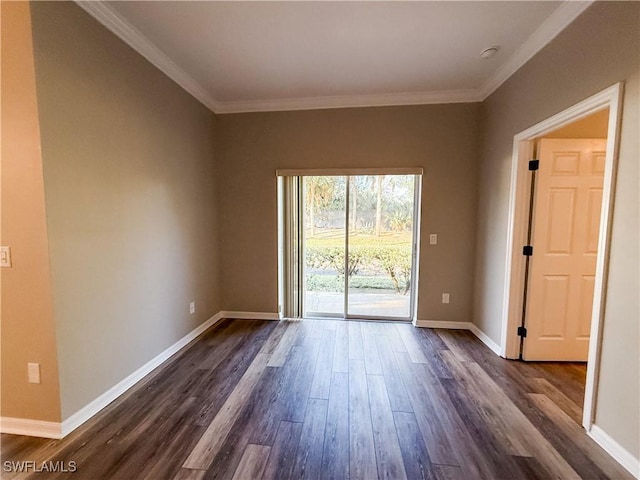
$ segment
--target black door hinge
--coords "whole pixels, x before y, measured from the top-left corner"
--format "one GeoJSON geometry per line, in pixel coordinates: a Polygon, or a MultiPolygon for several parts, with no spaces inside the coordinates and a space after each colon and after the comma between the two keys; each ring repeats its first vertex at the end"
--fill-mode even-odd
{"type": "Polygon", "coordinates": [[[523,247],[523,255],[526,256],[532,256],[533,254],[533,246],[528,245],[523,247]]]}
{"type": "Polygon", "coordinates": [[[539,169],[539,161],[538,159],[534,159],[529,161],[528,169],[531,171],[534,171],[539,169]]]}
{"type": "Polygon", "coordinates": [[[517,335],[524,338],[525,337],[527,336],[527,329],[524,327],[520,326],[517,330],[517,335]]]}

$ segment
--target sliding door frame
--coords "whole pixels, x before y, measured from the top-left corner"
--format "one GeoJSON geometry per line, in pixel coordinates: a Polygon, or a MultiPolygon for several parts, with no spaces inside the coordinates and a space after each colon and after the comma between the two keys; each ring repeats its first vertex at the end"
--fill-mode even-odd
{"type": "MultiPolygon", "coordinates": [[[[347,175],[345,178],[345,221],[344,244],[344,283],[343,306],[343,315],[345,319],[349,318],[348,310],[349,308],[349,248],[350,226],[350,201],[351,179],[352,175],[347,175]]],[[[306,315],[306,307],[304,311],[306,315]]],[[[306,275],[302,275],[306,278],[306,275]]]]}
{"type": "Polygon", "coordinates": [[[297,318],[304,314],[304,283],[303,272],[304,254],[303,200],[302,196],[303,192],[302,184],[303,178],[299,176],[277,177],[278,211],[277,215],[278,227],[278,309],[280,317],[297,318]]]}
{"type": "MultiPolygon", "coordinates": [[[[364,315],[349,314],[349,276],[345,272],[344,318],[345,319],[382,320],[404,321],[409,322],[414,320],[416,315],[417,301],[417,289],[419,253],[418,247],[419,243],[421,186],[422,174],[415,174],[382,173],[378,174],[366,174],[366,176],[385,175],[385,176],[402,175],[414,175],[414,189],[412,227],[411,279],[410,291],[409,312],[408,317],[364,315]]],[[[345,231],[345,271],[348,272],[349,248],[349,212],[350,178],[354,176],[365,176],[365,174],[353,174],[346,177],[346,188],[345,231]]]]}
{"type": "MultiPolygon", "coordinates": [[[[301,231],[299,237],[300,257],[298,262],[299,268],[300,290],[300,308],[296,312],[299,317],[319,318],[404,321],[409,322],[415,320],[417,309],[417,298],[419,274],[419,254],[421,207],[422,168],[394,168],[390,169],[353,169],[337,170],[333,169],[311,170],[279,170],[275,173],[280,177],[298,177],[299,198],[304,198],[303,178],[310,176],[338,176],[345,177],[345,217],[344,246],[345,250],[344,277],[344,302],[342,316],[337,316],[333,313],[319,312],[308,316],[305,303],[306,279],[304,272],[304,263],[305,242],[303,214],[304,207],[299,203],[295,214],[300,216],[301,231]],[[414,175],[414,186],[411,265],[411,277],[409,309],[409,315],[405,317],[349,314],[349,277],[348,273],[349,257],[350,195],[351,177],[358,176],[376,176],[379,175],[414,175]]],[[[285,294],[288,290],[283,284],[288,276],[279,271],[279,291],[281,295],[279,299],[279,305],[289,305],[285,294]]],[[[279,259],[288,259],[292,252],[287,252],[286,237],[283,231],[279,231],[279,259]]],[[[281,200],[279,216],[288,217],[282,210],[287,208],[281,200]]],[[[286,267],[286,262],[280,261],[280,268],[286,267]]],[[[280,222],[282,226],[286,227],[288,222],[280,222]]],[[[279,196],[284,193],[279,190],[279,196]]]]}

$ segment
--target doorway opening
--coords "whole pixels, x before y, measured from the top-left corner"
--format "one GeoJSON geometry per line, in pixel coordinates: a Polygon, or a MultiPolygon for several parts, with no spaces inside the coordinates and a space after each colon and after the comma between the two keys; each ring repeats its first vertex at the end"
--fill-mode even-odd
{"type": "Polygon", "coordinates": [[[416,305],[421,169],[349,170],[300,171],[293,175],[284,175],[279,170],[280,224],[280,296],[281,316],[288,318],[325,318],[412,321],[415,316],[416,305]]]}
{"type": "Polygon", "coordinates": [[[525,260],[529,265],[525,272],[524,305],[521,326],[527,334],[520,336],[520,358],[529,361],[562,361],[587,362],[601,209],[608,114],[607,109],[538,139],[534,145],[536,162],[535,169],[531,170],[532,186],[530,195],[529,236],[530,253],[525,260]]]}
{"type": "Polygon", "coordinates": [[[505,291],[502,336],[502,355],[507,358],[521,358],[525,360],[544,360],[587,361],[586,380],[582,424],[588,432],[593,424],[594,402],[597,386],[613,198],[615,179],[622,85],[617,84],[538,124],[515,136],[512,169],[507,266],[505,270],[505,291]],[[600,129],[596,134],[586,131],[597,124],[600,129]],[[606,140],[594,138],[604,136],[606,140]]]}

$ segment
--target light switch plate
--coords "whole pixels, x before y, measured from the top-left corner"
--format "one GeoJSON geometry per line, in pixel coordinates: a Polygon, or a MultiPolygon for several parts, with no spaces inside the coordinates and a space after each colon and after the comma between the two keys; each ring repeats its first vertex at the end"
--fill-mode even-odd
{"type": "Polygon", "coordinates": [[[28,363],[28,379],[29,383],[33,383],[37,384],[41,383],[40,372],[40,364],[38,363],[28,363]]]}
{"type": "Polygon", "coordinates": [[[438,242],[437,234],[430,234],[429,237],[429,241],[430,245],[436,245],[438,242]]]}
{"type": "Polygon", "coordinates": [[[10,247],[6,246],[1,246],[0,249],[0,267],[11,267],[11,254],[10,247]]]}

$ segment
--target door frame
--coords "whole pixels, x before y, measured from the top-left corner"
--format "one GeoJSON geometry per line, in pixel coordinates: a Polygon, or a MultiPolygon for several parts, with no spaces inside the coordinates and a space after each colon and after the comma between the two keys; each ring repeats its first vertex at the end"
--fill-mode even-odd
{"type": "MultiPolygon", "coordinates": [[[[422,169],[353,169],[345,170],[334,169],[322,171],[325,175],[298,175],[302,178],[309,176],[336,176],[345,177],[345,236],[344,243],[345,253],[344,304],[343,315],[339,317],[327,312],[316,312],[312,315],[307,316],[305,301],[306,296],[302,293],[301,312],[303,318],[328,318],[342,320],[370,320],[408,322],[414,322],[417,314],[418,275],[419,267],[419,248],[421,221],[421,209],[422,169]],[[387,176],[402,175],[412,175],[414,179],[412,227],[411,282],[409,294],[409,315],[406,317],[348,314],[349,285],[348,268],[350,201],[349,201],[351,177],[358,176],[379,176],[381,175],[387,176]]],[[[304,273],[305,264],[301,261],[300,265],[302,284],[302,292],[306,292],[306,277],[304,273]]],[[[301,240],[301,252],[305,252],[305,237],[302,233],[301,240]]]]}
{"type": "Polygon", "coordinates": [[[524,289],[525,258],[522,254],[522,246],[526,244],[529,211],[530,185],[528,162],[532,157],[535,139],[599,111],[609,107],[609,113],[601,212],[591,326],[583,414],[583,426],[589,432],[594,421],[596,393],[597,392],[602,340],[602,327],[604,315],[611,234],[611,225],[618,155],[619,132],[622,109],[623,83],[618,83],[515,135],[513,145],[507,236],[507,253],[505,265],[501,341],[501,357],[518,359],[519,345],[517,330],[522,318],[524,289]]]}
{"type": "MultiPolygon", "coordinates": [[[[412,230],[411,277],[410,292],[409,313],[409,317],[399,317],[368,315],[357,315],[348,313],[349,280],[348,275],[345,275],[344,320],[351,319],[393,321],[404,322],[411,322],[415,321],[417,314],[417,310],[419,249],[421,218],[421,200],[422,174],[413,174],[414,178],[412,230]]],[[[348,270],[349,224],[349,203],[350,177],[359,175],[347,175],[346,202],[346,208],[345,213],[346,217],[345,228],[345,273],[348,270]]]]}

